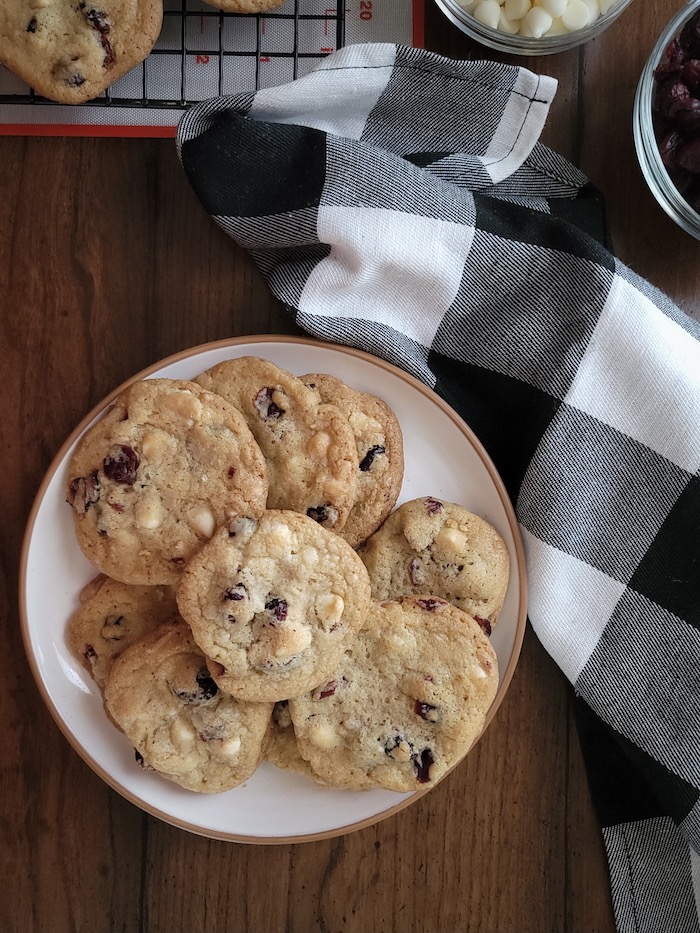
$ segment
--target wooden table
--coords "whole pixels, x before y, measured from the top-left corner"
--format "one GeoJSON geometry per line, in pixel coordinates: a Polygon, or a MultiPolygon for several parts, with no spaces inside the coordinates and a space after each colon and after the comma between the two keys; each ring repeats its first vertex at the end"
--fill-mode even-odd
{"type": "MultiPolygon", "coordinates": [[[[604,849],[592,807],[572,714],[571,688],[529,630],[512,686],[492,725],[464,764],[419,802],[381,823],[339,838],[305,844],[262,847],[208,840],[172,827],[140,811],[106,786],[68,745],[43,705],[24,656],[18,616],[17,583],[22,533],[40,480],[63,440],[91,407],[124,379],[173,352],[218,338],[264,332],[300,332],[272,297],[251,259],[213,224],[190,189],[170,140],[58,138],[1,138],[0,143],[0,396],[5,400],[2,422],[1,699],[0,928],[4,933],[142,931],[177,933],[314,933],[477,931],[481,933],[608,933],[614,929],[604,849]]],[[[523,63],[561,82],[543,140],[581,167],[605,195],[618,258],[667,292],[687,311],[697,310],[700,245],[668,221],[645,186],[634,153],[631,124],[632,101],[639,74],[662,26],[682,0],[637,0],[614,26],[583,49],[523,63]]],[[[453,57],[488,57],[491,53],[472,44],[426,0],[426,46],[453,57]]]]}

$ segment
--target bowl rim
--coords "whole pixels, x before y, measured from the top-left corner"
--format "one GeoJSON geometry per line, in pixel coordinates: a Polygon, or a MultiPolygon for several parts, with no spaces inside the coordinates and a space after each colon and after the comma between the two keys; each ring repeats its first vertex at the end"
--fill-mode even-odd
{"type": "Polygon", "coordinates": [[[669,21],[662,31],[643,68],[636,89],[633,108],[633,135],[637,157],[642,174],[651,192],[660,206],[679,226],[696,239],[700,239],[700,213],[694,210],[677,189],[663,163],[653,128],[651,113],[655,86],[654,73],[672,39],[678,34],[688,20],[700,10],[700,0],[689,0],[669,21]]]}

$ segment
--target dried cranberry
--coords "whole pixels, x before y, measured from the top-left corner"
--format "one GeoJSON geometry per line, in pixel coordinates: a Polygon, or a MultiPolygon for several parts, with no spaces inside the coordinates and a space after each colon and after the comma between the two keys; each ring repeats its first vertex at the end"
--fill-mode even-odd
{"type": "Polygon", "coordinates": [[[235,476],[236,472],[236,468],[233,466],[229,466],[229,467],[227,471],[227,475],[231,478],[235,476]]]}
{"type": "Polygon", "coordinates": [[[77,477],[70,481],[67,500],[77,513],[81,515],[86,513],[90,506],[98,501],[100,494],[100,486],[97,471],[93,471],[85,477],[77,477]]]}
{"type": "Polygon", "coordinates": [[[678,40],[680,48],[687,57],[692,58],[700,58],[700,13],[695,13],[682,29],[678,40]]]}
{"type": "Polygon", "coordinates": [[[696,137],[686,141],[675,150],[675,162],[677,166],[684,170],[694,174],[700,174],[700,137],[696,137]]]}
{"type": "Polygon", "coordinates": [[[686,134],[693,135],[700,133],[700,99],[693,98],[689,96],[685,98],[679,98],[669,105],[667,116],[669,120],[672,124],[685,132],[686,134]]]}
{"type": "Polygon", "coordinates": [[[671,120],[671,110],[676,103],[681,100],[685,100],[690,98],[690,92],[686,84],[682,81],[677,79],[660,82],[658,86],[654,101],[654,107],[655,111],[667,120],[671,120]]]}
{"type": "Polygon", "coordinates": [[[26,29],[26,32],[32,33],[36,32],[37,25],[37,21],[36,16],[32,16],[28,25],[26,29]]]}
{"type": "Polygon", "coordinates": [[[212,698],[218,692],[218,688],[211,676],[209,671],[206,667],[202,667],[198,672],[195,678],[196,682],[196,689],[192,691],[172,688],[174,693],[184,702],[190,704],[203,702],[212,698]]]}
{"type": "Polygon", "coordinates": [[[85,4],[81,3],[81,7],[87,21],[100,34],[100,43],[105,54],[103,61],[103,67],[107,67],[114,63],[116,56],[110,42],[107,37],[111,28],[104,12],[91,8],[85,10],[85,4]]]}
{"type": "Polygon", "coordinates": [[[432,515],[440,513],[443,509],[443,504],[438,500],[432,497],[426,497],[425,502],[428,514],[432,515]]]}
{"type": "Polygon", "coordinates": [[[330,681],[322,687],[318,688],[312,695],[313,701],[318,701],[334,695],[339,687],[346,686],[349,681],[342,675],[339,681],[334,679],[330,681]]]}
{"type": "Polygon", "coordinates": [[[409,561],[409,576],[411,583],[415,586],[420,585],[423,581],[422,566],[420,560],[414,557],[409,561]]]}
{"type": "Polygon", "coordinates": [[[308,508],[306,514],[312,519],[325,527],[331,528],[337,523],[338,517],[338,509],[328,504],[315,506],[308,508]]]}
{"type": "Polygon", "coordinates": [[[386,451],[385,447],[381,445],[375,445],[369,449],[360,463],[359,466],[360,471],[368,472],[377,456],[384,455],[386,451]]]}
{"type": "Polygon", "coordinates": [[[414,766],[416,773],[416,778],[419,783],[427,783],[430,779],[430,767],[434,764],[435,760],[431,750],[428,747],[421,752],[419,756],[415,756],[413,760],[414,766]]]}
{"type": "Polygon", "coordinates": [[[476,616],[475,615],[475,619],[487,636],[491,636],[492,628],[490,622],[487,618],[476,616]]]}
{"type": "Polygon", "coordinates": [[[681,78],[692,94],[697,97],[700,89],[700,59],[691,59],[683,64],[681,72],[681,78]]]}
{"type": "Polygon", "coordinates": [[[224,593],[224,600],[239,601],[245,599],[246,593],[245,587],[241,584],[236,585],[228,588],[224,593]]]}
{"type": "Polygon", "coordinates": [[[269,421],[276,421],[286,412],[272,400],[273,396],[275,390],[271,387],[262,387],[255,396],[253,402],[255,409],[262,418],[269,421]]]}
{"type": "Polygon", "coordinates": [[[424,598],[416,599],[416,604],[421,608],[427,611],[432,612],[440,611],[449,605],[448,601],[435,597],[428,597],[424,598]]]}
{"type": "Polygon", "coordinates": [[[115,483],[126,485],[133,485],[136,480],[136,475],[139,464],[139,458],[135,451],[129,445],[117,445],[104,460],[103,467],[106,476],[115,483]]]}
{"type": "Polygon", "coordinates": [[[438,707],[425,701],[415,700],[414,707],[414,712],[425,721],[432,722],[437,722],[439,719],[438,707]]]}
{"type": "Polygon", "coordinates": [[[274,597],[265,602],[265,609],[271,613],[276,622],[282,622],[286,620],[288,613],[288,606],[287,601],[281,598],[274,597]]]}

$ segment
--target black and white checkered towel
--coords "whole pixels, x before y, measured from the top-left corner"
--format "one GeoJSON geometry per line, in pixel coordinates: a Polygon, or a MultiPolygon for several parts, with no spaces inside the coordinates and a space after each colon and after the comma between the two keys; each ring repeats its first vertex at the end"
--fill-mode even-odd
{"type": "Polygon", "coordinates": [[[606,250],[599,198],[578,170],[538,142],[557,83],[521,68],[486,62],[456,62],[416,49],[382,44],[346,48],[328,57],[315,72],[287,86],[205,102],[184,115],[177,143],[186,173],[205,207],[232,237],[251,252],[273,291],[295,314],[299,324],[318,338],[361,348],[404,368],[435,389],[465,418],[488,449],[513,497],[526,549],[532,627],[580,697],[580,729],[610,865],[612,893],[618,929],[638,933],[700,933],[700,326],[606,250]]]}

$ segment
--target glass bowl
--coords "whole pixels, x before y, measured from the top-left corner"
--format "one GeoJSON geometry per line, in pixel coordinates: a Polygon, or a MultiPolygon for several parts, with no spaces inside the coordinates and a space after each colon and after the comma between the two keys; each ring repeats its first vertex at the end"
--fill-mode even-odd
{"type": "MultiPolygon", "coordinates": [[[[667,50],[680,35],[684,27],[696,14],[700,17],[700,0],[692,0],[673,17],[659,38],[642,72],[635,97],[633,116],[633,133],[638,160],[645,179],[652,193],[660,205],[679,226],[695,238],[700,239],[700,214],[685,197],[690,197],[700,210],[700,173],[693,182],[684,171],[679,172],[675,160],[677,149],[671,148],[673,142],[669,134],[670,127],[660,115],[657,105],[657,92],[661,86],[655,75],[659,65],[668,61],[667,50]],[[665,153],[662,159],[661,144],[665,153]]],[[[700,139],[700,116],[696,130],[696,137],[700,139]]],[[[700,97],[700,85],[698,87],[692,97],[700,97]]]]}
{"type": "Polygon", "coordinates": [[[451,22],[472,38],[490,48],[506,53],[531,56],[547,55],[572,49],[598,36],[614,22],[634,0],[618,0],[604,13],[599,15],[594,21],[583,27],[569,32],[546,34],[539,38],[511,33],[483,24],[473,14],[480,0],[462,0],[462,4],[454,0],[435,0],[437,5],[451,22]]]}

